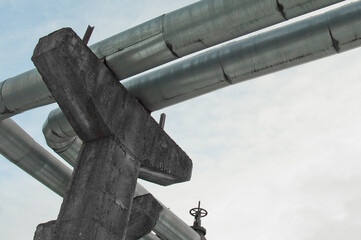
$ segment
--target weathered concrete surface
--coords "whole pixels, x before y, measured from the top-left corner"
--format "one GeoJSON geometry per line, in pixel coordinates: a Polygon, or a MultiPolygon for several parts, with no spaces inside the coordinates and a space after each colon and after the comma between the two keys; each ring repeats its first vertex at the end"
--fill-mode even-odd
{"type": "MultiPolygon", "coordinates": [[[[159,218],[160,212],[163,211],[163,208],[159,202],[150,194],[146,194],[138,196],[133,199],[132,207],[127,230],[125,240],[135,240],[145,236],[153,230],[155,225],[159,218]]],[[[52,235],[54,231],[56,222],[55,220],[43,224],[39,224],[37,228],[34,236],[34,240],[48,240],[52,239],[52,235]]],[[[153,238],[150,235],[149,238],[153,238]]]]}
{"type": "Polygon", "coordinates": [[[165,133],[137,100],[129,94],[112,73],[91,51],[71,29],[67,28],[53,33],[41,39],[34,52],[32,59],[46,84],[72,126],[81,139],[86,142],[113,134],[126,151],[141,162],[140,177],[146,180],[164,185],[190,180],[192,168],[192,162],[185,152],[165,133]]]}
{"type": "Polygon", "coordinates": [[[150,194],[145,194],[147,195],[142,195],[134,198],[133,203],[132,212],[129,220],[128,227],[126,235],[126,240],[136,240],[146,235],[152,231],[157,222],[159,218],[160,212],[164,209],[155,198],[150,194]]]}
{"type": "Polygon", "coordinates": [[[38,225],[34,236],[34,240],[49,240],[53,237],[52,236],[55,226],[56,221],[54,220],[46,223],[40,224],[38,225]]]}
{"type": "Polygon", "coordinates": [[[70,186],[65,196],[51,239],[56,240],[88,239],[95,240],[124,240],[127,232],[130,239],[135,239],[149,233],[158,219],[161,211],[161,206],[151,197],[137,198],[141,203],[154,205],[147,218],[147,208],[138,208],[140,218],[134,217],[130,220],[133,225],[127,231],[136,183],[141,165],[142,177],[148,180],[164,185],[185,181],[190,179],[192,168],[192,163],[188,156],[178,146],[160,127],[136,99],[131,96],[106,67],[71,29],[62,29],[39,40],[32,59],[37,67],[50,91],[60,106],[73,128],[84,142],[77,161],[70,186]]]}
{"type": "Polygon", "coordinates": [[[139,164],[140,163],[124,152],[122,148],[114,141],[113,137],[108,137],[102,139],[84,143],[77,164],[73,173],[73,178],[65,197],[56,223],[53,240],[100,240],[102,239],[113,240],[125,239],[125,236],[132,204],[132,200],[138,175],[139,164]]]}

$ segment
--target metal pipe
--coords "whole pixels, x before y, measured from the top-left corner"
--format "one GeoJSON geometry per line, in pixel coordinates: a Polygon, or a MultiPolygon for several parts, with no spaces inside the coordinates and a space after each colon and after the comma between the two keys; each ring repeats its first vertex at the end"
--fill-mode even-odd
{"type": "Polygon", "coordinates": [[[172,240],[183,240],[194,239],[201,240],[201,236],[197,233],[190,227],[182,221],[179,217],[174,214],[171,214],[171,212],[168,208],[164,208],[160,215],[159,220],[153,231],[157,233],[161,238],[161,239],[172,240]],[[185,237],[188,236],[190,237],[185,237]]]}
{"type": "MultiPolygon", "coordinates": [[[[148,110],[153,111],[175,104],[226,86],[304,63],[361,46],[361,1],[357,1],[331,11],[241,40],[176,63],[152,72],[134,77],[122,82],[129,92],[139,99],[148,110]]],[[[52,139],[52,131],[56,132],[56,128],[44,134],[47,139],[52,139]]],[[[65,125],[60,128],[70,128],[69,124],[64,120],[60,120],[65,125]]],[[[57,118],[65,120],[58,109],[57,118]]]]}
{"type": "MultiPolygon", "coordinates": [[[[334,4],[344,0],[319,0],[315,1],[303,0],[209,0],[198,2],[151,20],[128,30],[120,33],[93,45],[90,47],[99,58],[105,59],[107,64],[118,77],[119,79],[123,79],[186,55],[246,34],[312,11],[334,4]]],[[[4,81],[0,83],[0,119],[4,119],[29,109],[55,102],[35,69],[4,81]]]]}
{"type": "Polygon", "coordinates": [[[98,57],[105,57],[108,65],[116,74],[121,79],[123,79],[173,60],[246,34],[272,25],[287,20],[341,1],[342,0],[320,0],[316,1],[302,0],[209,0],[198,2],[151,20],[133,28],[93,45],[92,48],[98,57]]]}
{"type": "Polygon", "coordinates": [[[46,121],[43,125],[43,129],[42,130],[46,140],[48,146],[54,150],[58,154],[72,166],[75,166],[76,160],[81,148],[82,142],[76,135],[74,131],[66,118],[62,113],[63,112],[58,108],[51,111],[46,121]]]}
{"type": "MultiPolygon", "coordinates": [[[[10,118],[0,122],[0,152],[2,155],[52,190],[60,196],[64,197],[67,186],[71,178],[72,170],[66,166],[48,152],[33,139],[19,126],[10,118]]],[[[173,236],[174,232],[181,235],[176,238],[164,238],[165,240],[170,239],[184,239],[199,240],[199,239],[194,231],[189,233],[189,227],[165,206],[160,202],[164,209],[155,227],[154,231],[163,236],[173,236]]],[[[137,183],[135,196],[143,195],[149,193],[143,186],[137,183]]],[[[143,240],[152,239],[160,239],[151,233],[141,239],[143,240]]]]}
{"type": "Polygon", "coordinates": [[[10,118],[0,122],[0,153],[16,165],[32,176],[59,195],[63,196],[71,177],[72,170],[63,164],[57,159],[43,148],[33,139],[19,126],[10,118]]]}
{"type": "MultiPolygon", "coordinates": [[[[123,82],[126,88],[143,103],[146,108],[152,111],[189,99],[226,86],[303,63],[360,46],[361,30],[361,0],[329,12],[251,37],[225,46],[146,74],[138,76],[123,82]]],[[[43,131],[49,145],[71,164],[76,160],[82,142],[75,134],[62,112],[59,109],[51,112],[47,121],[43,127],[43,131]]]]}
{"type": "Polygon", "coordinates": [[[8,79],[0,83],[0,120],[5,119],[12,116],[25,110],[34,108],[55,102],[54,98],[52,97],[38,72],[36,69],[34,69],[8,79]]]}
{"type": "Polygon", "coordinates": [[[304,63],[361,46],[361,1],[357,1],[327,12],[250,37],[229,44],[165,67],[158,70],[127,79],[123,84],[133,96],[137,97],[148,110],[154,111],[190,99],[227,86],[304,63]]]}

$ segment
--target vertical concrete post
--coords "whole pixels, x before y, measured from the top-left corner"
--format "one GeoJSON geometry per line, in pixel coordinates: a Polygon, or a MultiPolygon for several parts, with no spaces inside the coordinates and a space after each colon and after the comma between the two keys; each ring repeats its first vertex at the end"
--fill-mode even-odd
{"type": "Polygon", "coordinates": [[[53,240],[75,239],[82,239],[86,240],[95,239],[107,239],[112,240],[125,239],[132,202],[139,169],[139,162],[134,159],[127,154],[118,145],[112,137],[113,136],[84,143],[78,161],[71,183],[61,208],[55,228],[53,240]]]}

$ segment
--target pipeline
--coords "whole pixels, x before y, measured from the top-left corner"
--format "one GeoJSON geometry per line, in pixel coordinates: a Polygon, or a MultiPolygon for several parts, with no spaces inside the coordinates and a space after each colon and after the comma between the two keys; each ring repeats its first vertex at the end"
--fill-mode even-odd
{"type": "Polygon", "coordinates": [[[70,182],[72,170],[62,163],[42,147],[11,119],[9,118],[0,122],[0,153],[16,165],[59,195],[64,196],[69,180],[70,182]]]}
{"type": "Polygon", "coordinates": [[[158,70],[130,78],[122,82],[131,94],[138,98],[148,111],[154,111],[207,93],[237,83],[315,60],[361,46],[361,1],[357,1],[327,12],[250,37],[226,45],[193,57],[162,68],[158,70]]]}
{"type": "MultiPolygon", "coordinates": [[[[344,0],[319,0],[315,1],[303,0],[209,0],[198,2],[156,18],[90,46],[93,51],[100,59],[104,59],[109,68],[117,75],[119,79],[123,79],[176,59],[223,42],[272,25],[339,2],[344,0]]],[[[4,81],[0,83],[0,120],[39,106],[51,103],[55,101],[47,89],[36,69],[34,69],[4,81]]]]}
{"type": "MultiPolygon", "coordinates": [[[[139,99],[148,110],[154,111],[233,84],[304,63],[361,46],[361,1],[357,1],[334,10],[276,29],[226,45],[146,74],[134,77],[122,82],[129,92],[139,99]]],[[[43,131],[48,142],[53,141],[62,143],[66,140],[53,135],[63,136],[61,129],[72,129],[62,114],[60,109],[52,112],[43,127],[43,131]],[[59,119],[57,123],[51,119],[59,119]]],[[[67,137],[73,137],[73,144],[69,142],[65,148],[61,148],[62,156],[69,161],[75,160],[82,142],[76,137],[74,130],[68,130],[67,137]]],[[[59,148],[54,147],[55,151],[59,152],[59,148]]]]}

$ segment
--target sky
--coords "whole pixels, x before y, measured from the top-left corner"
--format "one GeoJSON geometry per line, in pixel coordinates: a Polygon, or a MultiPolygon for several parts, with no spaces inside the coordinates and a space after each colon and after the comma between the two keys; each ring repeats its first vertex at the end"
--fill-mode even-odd
{"type": "MultiPolygon", "coordinates": [[[[152,113],[156,121],[163,112],[167,114],[165,130],[187,153],[193,161],[193,174],[190,182],[164,187],[140,181],[157,198],[187,223],[191,225],[193,220],[188,211],[200,202],[209,213],[201,222],[207,230],[208,240],[323,240],[359,240],[361,235],[361,88],[359,65],[361,48],[244,82],[152,113]]],[[[71,27],[82,37],[88,24],[95,26],[89,45],[155,17],[195,2],[190,0],[176,1],[157,0],[131,1],[48,1],[0,0],[0,81],[19,74],[34,67],[30,59],[39,38],[63,27],[71,27]]],[[[32,239],[37,225],[57,218],[62,199],[0,155],[0,239],[13,240],[32,239]]],[[[20,114],[12,118],[37,141],[49,150],[46,146],[41,128],[49,112],[58,106],[54,104],[20,114]]]]}

